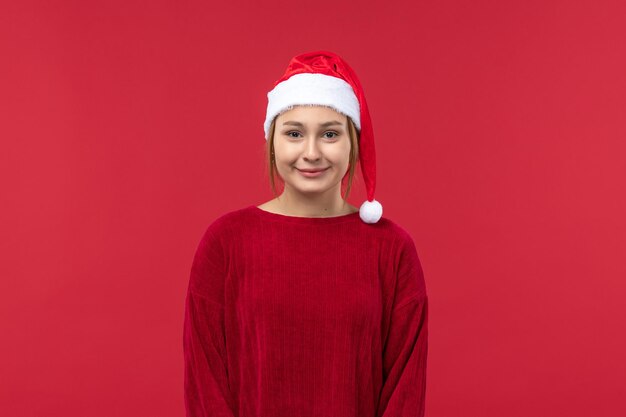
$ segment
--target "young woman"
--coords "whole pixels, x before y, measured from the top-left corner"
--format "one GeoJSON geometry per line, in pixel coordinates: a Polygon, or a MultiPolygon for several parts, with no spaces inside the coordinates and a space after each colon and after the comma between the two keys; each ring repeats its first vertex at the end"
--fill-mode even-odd
{"type": "Polygon", "coordinates": [[[373,132],[364,93],[353,70],[337,55],[327,51],[316,51],[293,57],[286,71],[268,94],[268,107],[264,127],[271,187],[276,196],[274,178],[277,174],[285,185],[281,194],[270,201],[223,214],[209,225],[197,248],[192,265],[185,306],[184,327],[184,395],[187,417],[227,416],[232,417],[398,417],[423,416],[425,410],[428,301],[423,272],[412,237],[400,226],[382,215],[382,206],[374,199],[375,167],[373,132]],[[358,209],[346,200],[358,160],[369,197],[358,209]],[[342,197],[342,186],[347,178],[347,190],[342,197]]]}

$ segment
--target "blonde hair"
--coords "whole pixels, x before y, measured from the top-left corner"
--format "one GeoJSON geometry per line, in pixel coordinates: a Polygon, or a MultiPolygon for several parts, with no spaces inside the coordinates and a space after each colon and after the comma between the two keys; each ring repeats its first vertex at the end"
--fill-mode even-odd
{"type": "MultiPolygon", "coordinates": [[[[359,155],[359,133],[350,117],[347,117],[348,133],[351,145],[349,160],[349,169],[347,175],[348,179],[345,193],[342,197],[344,201],[348,198],[355,173],[359,155]]],[[[269,180],[271,189],[274,197],[277,197],[275,176],[278,173],[274,156],[274,140],[275,124],[277,117],[272,120],[269,130],[268,137],[266,144],[266,157],[268,165],[269,180]]],[[[345,174],[341,181],[343,186],[346,175],[345,174]]]]}

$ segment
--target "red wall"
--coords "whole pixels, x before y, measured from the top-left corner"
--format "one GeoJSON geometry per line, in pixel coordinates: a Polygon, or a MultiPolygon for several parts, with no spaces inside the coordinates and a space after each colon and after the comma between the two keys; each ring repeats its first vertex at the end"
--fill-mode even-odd
{"type": "MultiPolygon", "coordinates": [[[[293,54],[325,48],[341,54],[358,72],[368,97],[377,143],[378,195],[387,216],[407,228],[416,241],[431,298],[427,417],[618,416],[625,415],[626,241],[626,3],[619,1],[409,1],[371,5],[345,1],[289,2],[127,1],[4,1],[0,7],[0,197],[2,238],[0,242],[0,416],[182,416],[182,328],[184,295],[193,252],[205,228],[218,214],[272,198],[265,178],[263,124],[267,93],[293,54]]],[[[360,177],[349,200],[357,206],[365,196],[360,177]]]]}

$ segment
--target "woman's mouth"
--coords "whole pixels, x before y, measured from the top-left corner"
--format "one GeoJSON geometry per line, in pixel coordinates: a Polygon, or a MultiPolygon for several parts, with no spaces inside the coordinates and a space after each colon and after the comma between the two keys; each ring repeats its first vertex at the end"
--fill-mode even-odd
{"type": "Polygon", "coordinates": [[[325,169],[315,169],[317,170],[309,169],[305,170],[297,169],[304,177],[311,178],[317,177],[321,176],[324,172],[326,172],[328,168],[323,168],[325,169]]]}

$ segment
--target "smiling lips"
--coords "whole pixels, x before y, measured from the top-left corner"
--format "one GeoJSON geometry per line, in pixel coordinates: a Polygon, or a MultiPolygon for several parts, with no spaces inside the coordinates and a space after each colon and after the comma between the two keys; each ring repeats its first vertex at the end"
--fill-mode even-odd
{"type": "Polygon", "coordinates": [[[308,177],[316,177],[320,175],[328,169],[328,166],[327,168],[319,169],[298,169],[298,170],[303,176],[308,177]]]}

